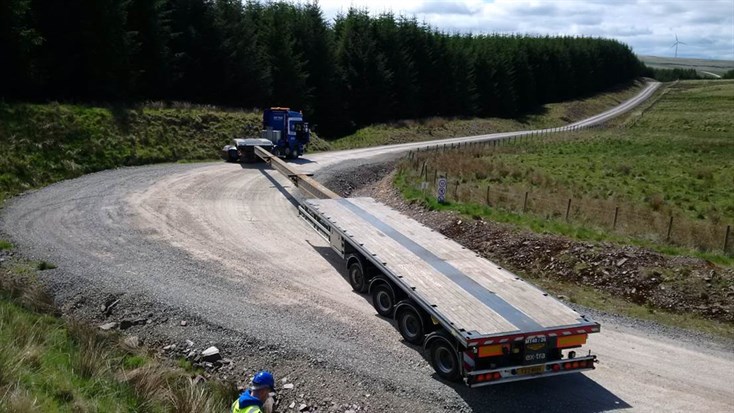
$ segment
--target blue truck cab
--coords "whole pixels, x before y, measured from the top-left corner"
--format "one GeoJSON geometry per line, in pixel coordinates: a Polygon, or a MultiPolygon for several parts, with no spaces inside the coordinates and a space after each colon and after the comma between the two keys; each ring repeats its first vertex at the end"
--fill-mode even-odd
{"type": "Polygon", "coordinates": [[[295,159],[303,154],[307,145],[310,141],[310,134],[308,123],[304,121],[302,113],[282,107],[272,107],[265,110],[263,114],[263,126],[262,137],[273,142],[274,146],[272,150],[274,155],[291,159],[295,159]]]}

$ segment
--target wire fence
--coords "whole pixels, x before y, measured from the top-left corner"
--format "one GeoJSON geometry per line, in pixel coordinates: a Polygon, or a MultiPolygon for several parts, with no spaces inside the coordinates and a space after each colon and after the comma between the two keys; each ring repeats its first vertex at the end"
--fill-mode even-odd
{"type": "Polygon", "coordinates": [[[446,184],[444,198],[445,202],[458,203],[490,207],[509,212],[524,214],[624,236],[658,244],[684,247],[713,252],[733,253],[734,236],[731,224],[717,220],[692,218],[679,211],[668,208],[655,209],[645,205],[638,206],[611,200],[573,197],[563,193],[550,193],[538,190],[532,190],[518,186],[479,184],[454,172],[458,176],[453,176],[435,166],[436,152],[461,150],[462,155],[478,157],[489,148],[500,148],[545,134],[536,133],[511,136],[494,140],[436,145],[409,153],[407,158],[400,166],[400,172],[411,186],[425,195],[433,197],[437,195],[439,178],[444,178],[446,184]]]}

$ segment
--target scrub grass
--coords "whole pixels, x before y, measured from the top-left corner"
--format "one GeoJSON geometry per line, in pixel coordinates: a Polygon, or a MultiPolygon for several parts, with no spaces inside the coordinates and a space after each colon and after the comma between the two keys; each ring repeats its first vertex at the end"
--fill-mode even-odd
{"type": "Polygon", "coordinates": [[[632,113],[616,127],[529,137],[495,146],[491,145],[473,146],[443,151],[418,153],[403,162],[395,182],[407,199],[424,201],[430,208],[455,210],[466,214],[514,224],[538,232],[559,234],[582,240],[609,241],[652,247],[664,252],[697,254],[731,266],[734,234],[730,234],[727,251],[723,251],[727,225],[734,224],[734,144],[734,81],[686,81],[669,86],[659,94],[653,106],[632,113]],[[440,205],[435,199],[435,176],[448,176],[447,204],[440,205]],[[419,189],[424,180],[430,186],[426,191],[419,189]]]}
{"type": "Polygon", "coordinates": [[[35,278],[38,264],[14,258],[0,267],[0,349],[0,412],[34,412],[38,411],[79,412],[113,411],[118,412],[225,412],[238,393],[233,386],[210,380],[203,384],[195,384],[188,374],[175,367],[170,367],[140,349],[131,349],[122,344],[122,337],[114,333],[104,333],[84,323],[59,317],[50,297],[35,278]]]}
{"type": "Polygon", "coordinates": [[[117,167],[166,162],[183,162],[218,159],[220,149],[233,137],[259,135],[261,115],[255,112],[229,111],[207,106],[149,104],[133,108],[113,108],[60,104],[18,104],[0,103],[0,147],[4,155],[0,159],[0,201],[29,189],[39,188],[47,184],[93,172],[117,167]]]}

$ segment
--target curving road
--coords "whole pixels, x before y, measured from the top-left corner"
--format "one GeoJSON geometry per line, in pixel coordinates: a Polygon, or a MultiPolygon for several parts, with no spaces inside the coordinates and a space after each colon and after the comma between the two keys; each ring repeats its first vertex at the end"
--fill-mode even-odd
{"type": "MultiPolygon", "coordinates": [[[[353,403],[384,411],[600,411],[632,408],[636,411],[728,411],[734,399],[734,355],[730,349],[696,336],[661,334],[653,327],[601,316],[603,332],[590,338],[589,346],[602,360],[594,372],[471,390],[439,381],[416,349],[402,343],[399,334],[388,321],[377,317],[369,302],[351,292],[338,259],[328,246],[297,214],[294,197],[300,196],[287,179],[261,165],[245,166],[211,162],[206,164],[163,165],[107,171],[64,182],[13,199],[2,212],[0,227],[28,255],[60,265],[43,278],[55,289],[62,304],[84,302],[85,297],[124,296],[142,308],[159,307],[197,320],[215,342],[226,342],[228,351],[267,363],[247,346],[254,339],[259,349],[276,347],[282,350],[275,371],[281,376],[292,373],[314,398],[329,397],[337,405],[353,403]]],[[[366,159],[434,144],[425,142],[306,156],[301,168],[323,174],[343,162],[360,163],[366,159]]],[[[653,93],[659,84],[651,84],[638,97],[619,109],[574,126],[587,126],[632,107],[653,93]]],[[[524,131],[440,141],[451,142],[497,139],[529,132],[524,131]]],[[[158,328],[163,336],[176,328],[164,319],[158,328]]]]}

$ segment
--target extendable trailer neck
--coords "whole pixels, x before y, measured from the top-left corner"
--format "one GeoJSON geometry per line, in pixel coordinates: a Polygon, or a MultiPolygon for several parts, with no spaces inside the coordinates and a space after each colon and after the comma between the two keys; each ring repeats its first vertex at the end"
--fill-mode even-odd
{"type": "Polygon", "coordinates": [[[462,380],[472,387],[544,376],[556,375],[593,369],[597,356],[575,354],[587,341],[588,334],[598,332],[599,324],[571,309],[551,296],[506,270],[414,220],[370,198],[342,198],[278,158],[257,154],[315,198],[300,203],[299,212],[330,244],[332,248],[346,261],[350,283],[357,292],[371,294],[375,308],[380,315],[396,319],[400,333],[406,341],[423,347],[438,375],[449,380],[462,380]]]}

